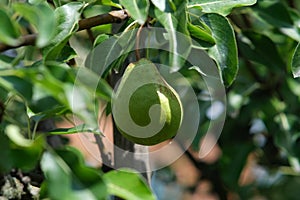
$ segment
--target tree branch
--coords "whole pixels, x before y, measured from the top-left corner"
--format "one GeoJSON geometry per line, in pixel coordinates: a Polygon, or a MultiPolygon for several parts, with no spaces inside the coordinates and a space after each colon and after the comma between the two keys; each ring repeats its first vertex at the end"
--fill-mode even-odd
{"type": "MultiPolygon", "coordinates": [[[[119,23],[128,18],[128,13],[124,10],[115,10],[117,11],[112,11],[108,13],[80,20],[79,21],[78,23],[79,27],[77,31],[81,31],[82,30],[91,28],[100,25],[114,23],[119,23]]],[[[24,46],[33,45],[34,45],[38,35],[36,34],[29,34],[27,35],[21,36],[21,43],[15,46],[5,45],[7,44],[0,43],[0,52],[6,51],[7,50],[24,46]]]]}

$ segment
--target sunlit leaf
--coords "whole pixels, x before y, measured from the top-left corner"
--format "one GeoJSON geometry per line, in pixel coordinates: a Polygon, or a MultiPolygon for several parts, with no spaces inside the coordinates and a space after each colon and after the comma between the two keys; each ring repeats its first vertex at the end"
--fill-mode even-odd
{"type": "Polygon", "coordinates": [[[55,35],[51,42],[43,51],[44,56],[44,60],[53,60],[57,59],[60,55],[63,49],[72,35],[73,32],[76,31],[78,23],[84,4],[79,2],[72,2],[57,8],[54,13],[56,21],[57,21],[57,26],[55,30],[55,35]]]}
{"type": "Polygon", "coordinates": [[[296,78],[300,76],[300,44],[298,44],[294,52],[292,60],[292,72],[294,77],[296,78]]]}
{"type": "Polygon", "coordinates": [[[13,4],[14,9],[22,16],[32,24],[37,30],[38,37],[37,38],[36,45],[39,47],[43,47],[48,44],[53,37],[54,35],[56,26],[54,12],[47,3],[43,4],[39,4],[34,6],[30,6],[29,4],[19,3],[15,3],[17,4],[13,4]]]}
{"type": "Polygon", "coordinates": [[[184,57],[189,54],[191,46],[190,47],[191,42],[189,38],[181,34],[185,34],[186,24],[182,25],[183,21],[178,21],[174,14],[170,13],[163,12],[158,9],[154,10],[155,15],[160,23],[161,23],[166,30],[168,34],[166,38],[169,44],[169,67],[170,65],[172,71],[177,71],[182,67],[183,63],[182,57],[184,57]]]}
{"type": "Polygon", "coordinates": [[[203,12],[210,13],[217,13],[223,15],[228,15],[231,11],[233,8],[237,7],[248,6],[252,5],[256,3],[256,0],[238,0],[240,1],[232,0],[191,0],[189,4],[189,7],[200,6],[203,8],[203,12]]]}
{"type": "Polygon", "coordinates": [[[141,176],[137,173],[131,170],[127,169],[122,169],[119,171],[113,171],[109,172],[104,175],[104,179],[107,185],[108,191],[111,194],[124,198],[124,199],[137,200],[143,199],[144,200],[154,200],[155,198],[151,192],[150,188],[147,185],[141,176]]]}
{"type": "Polygon", "coordinates": [[[133,19],[137,20],[138,23],[142,25],[143,24],[145,23],[148,17],[148,13],[149,7],[150,5],[149,0],[120,0],[120,2],[128,11],[130,15],[133,19]]]}

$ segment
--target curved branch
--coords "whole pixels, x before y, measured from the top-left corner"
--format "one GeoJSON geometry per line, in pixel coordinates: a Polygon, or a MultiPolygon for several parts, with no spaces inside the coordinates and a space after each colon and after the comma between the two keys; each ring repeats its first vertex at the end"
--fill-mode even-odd
{"type": "MultiPolygon", "coordinates": [[[[124,10],[118,10],[116,11],[112,11],[108,13],[80,20],[79,21],[78,23],[79,27],[77,31],[81,31],[82,30],[91,28],[100,25],[114,23],[119,23],[128,18],[128,13],[124,10]]],[[[21,43],[15,46],[5,45],[7,44],[0,43],[0,52],[6,51],[7,50],[24,46],[34,45],[38,35],[36,34],[30,34],[22,36],[21,37],[21,43]]]]}

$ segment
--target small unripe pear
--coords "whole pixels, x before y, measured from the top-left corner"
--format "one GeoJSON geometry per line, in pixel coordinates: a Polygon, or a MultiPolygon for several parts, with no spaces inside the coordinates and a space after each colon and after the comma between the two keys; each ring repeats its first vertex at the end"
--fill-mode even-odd
{"type": "Polygon", "coordinates": [[[152,62],[145,59],[142,59],[136,63],[131,63],[126,69],[118,87],[112,99],[112,112],[117,127],[123,136],[135,143],[145,145],[154,145],[174,137],[176,134],[181,124],[183,115],[182,105],[179,97],[175,90],[166,82],[152,62]]]}

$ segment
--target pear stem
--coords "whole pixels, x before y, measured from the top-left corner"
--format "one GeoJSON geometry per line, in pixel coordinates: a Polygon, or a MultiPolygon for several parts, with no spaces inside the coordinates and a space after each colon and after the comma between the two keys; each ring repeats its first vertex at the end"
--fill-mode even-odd
{"type": "Polygon", "coordinates": [[[140,41],[140,35],[144,25],[141,25],[138,30],[137,32],[136,39],[135,51],[136,57],[136,61],[140,60],[141,58],[140,51],[139,53],[140,41]]]}

